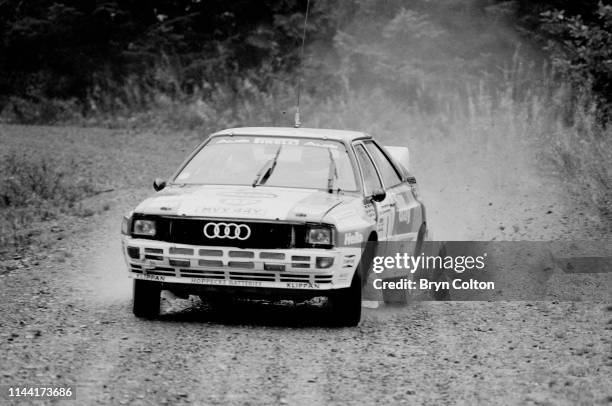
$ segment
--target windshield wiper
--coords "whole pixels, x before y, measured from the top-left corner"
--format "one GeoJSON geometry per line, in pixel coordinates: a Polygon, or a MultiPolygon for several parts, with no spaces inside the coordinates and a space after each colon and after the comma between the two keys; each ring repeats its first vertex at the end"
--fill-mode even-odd
{"type": "Polygon", "coordinates": [[[284,145],[280,145],[276,152],[274,157],[266,162],[262,168],[258,172],[252,184],[253,188],[261,184],[265,184],[269,178],[272,174],[276,166],[279,155],[283,146],[284,145]]]}
{"type": "MultiPolygon", "coordinates": [[[[328,177],[327,185],[328,191],[329,193],[333,193],[334,187],[334,179],[338,178],[337,166],[334,157],[333,157],[331,149],[328,148],[330,163],[328,177]]],[[[340,189],[337,190],[340,191],[340,189]]]]}

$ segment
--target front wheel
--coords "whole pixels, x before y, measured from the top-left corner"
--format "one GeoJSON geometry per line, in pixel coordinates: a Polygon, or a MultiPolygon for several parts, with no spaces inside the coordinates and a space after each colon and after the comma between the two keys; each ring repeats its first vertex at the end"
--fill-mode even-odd
{"type": "Polygon", "coordinates": [[[138,317],[147,318],[154,318],[158,316],[160,311],[161,293],[161,285],[157,282],[140,280],[136,279],[133,285],[133,314],[138,317]]]}
{"type": "Polygon", "coordinates": [[[356,270],[349,288],[339,289],[331,294],[328,299],[330,303],[331,311],[332,323],[337,326],[350,327],[358,325],[361,317],[361,280],[359,270],[356,270]]]}

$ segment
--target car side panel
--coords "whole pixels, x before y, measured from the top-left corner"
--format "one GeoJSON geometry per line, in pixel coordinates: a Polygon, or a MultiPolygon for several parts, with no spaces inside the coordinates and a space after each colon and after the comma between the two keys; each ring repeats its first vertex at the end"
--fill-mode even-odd
{"type": "Polygon", "coordinates": [[[396,202],[395,209],[396,213],[394,226],[392,234],[389,239],[392,240],[416,240],[420,228],[424,220],[422,203],[417,200],[414,195],[411,186],[405,182],[388,190],[388,193],[393,195],[396,202]]]}

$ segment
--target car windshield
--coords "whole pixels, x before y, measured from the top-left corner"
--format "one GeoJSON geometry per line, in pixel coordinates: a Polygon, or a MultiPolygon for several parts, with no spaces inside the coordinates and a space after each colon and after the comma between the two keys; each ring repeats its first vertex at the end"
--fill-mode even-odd
{"type": "Polygon", "coordinates": [[[212,138],[187,164],[174,179],[174,183],[187,184],[215,184],[269,186],[357,191],[355,176],[348,154],[343,144],[336,141],[312,139],[268,137],[252,137],[223,136],[212,138]]]}

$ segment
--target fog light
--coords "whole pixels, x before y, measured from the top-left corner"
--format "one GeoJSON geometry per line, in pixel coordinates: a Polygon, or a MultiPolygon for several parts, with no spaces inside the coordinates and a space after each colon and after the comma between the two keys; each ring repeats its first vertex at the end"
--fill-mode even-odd
{"type": "Polygon", "coordinates": [[[140,249],[137,247],[132,247],[128,246],[127,249],[128,256],[133,259],[139,259],[140,257],[140,249]]]}
{"type": "Polygon", "coordinates": [[[334,257],[316,257],[316,267],[324,269],[329,268],[333,265],[334,261],[334,257]]]}

